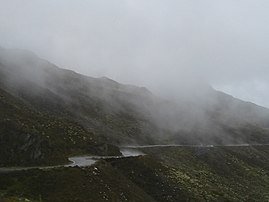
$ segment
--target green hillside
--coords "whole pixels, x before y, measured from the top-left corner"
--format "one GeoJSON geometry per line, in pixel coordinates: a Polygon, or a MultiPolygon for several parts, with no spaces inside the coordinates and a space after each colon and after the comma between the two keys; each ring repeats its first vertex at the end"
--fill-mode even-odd
{"type": "Polygon", "coordinates": [[[19,165],[29,166],[32,165],[47,165],[65,163],[70,155],[90,153],[95,154],[99,154],[102,152],[106,155],[112,155],[119,154],[118,148],[111,147],[107,152],[103,151],[98,151],[98,146],[102,144],[96,136],[77,123],[61,117],[48,114],[37,111],[30,107],[21,100],[0,89],[0,166],[19,165]]]}
{"type": "Polygon", "coordinates": [[[259,106],[239,100],[220,92],[216,91],[208,85],[197,86],[201,92],[199,96],[188,99],[174,100],[170,101],[154,95],[147,88],[121,84],[106,77],[96,78],[85,76],[69,70],[62,69],[49,62],[38,57],[32,53],[25,51],[17,51],[0,48],[0,93],[1,97],[0,134],[1,165],[13,165],[52,164],[56,162],[63,163],[68,155],[86,153],[113,154],[120,154],[116,146],[132,144],[219,144],[256,143],[269,143],[269,110],[259,106]],[[102,148],[107,148],[104,152],[102,148]]]}
{"type": "Polygon", "coordinates": [[[269,201],[269,146],[260,146],[258,147],[238,147],[190,148],[185,147],[157,148],[152,148],[142,149],[148,156],[132,157],[121,159],[112,159],[99,162],[92,166],[84,168],[61,168],[49,170],[32,170],[0,174],[0,191],[3,199],[19,198],[19,197],[28,199],[32,201],[60,201],[139,201],[143,202],[150,201],[250,201],[269,201]]]}

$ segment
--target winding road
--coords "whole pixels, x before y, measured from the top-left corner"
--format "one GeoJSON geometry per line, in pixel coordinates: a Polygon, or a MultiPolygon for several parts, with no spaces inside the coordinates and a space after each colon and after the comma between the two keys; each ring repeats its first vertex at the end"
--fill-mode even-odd
{"type": "Polygon", "coordinates": [[[121,149],[122,156],[86,156],[88,155],[83,156],[79,156],[69,157],[68,159],[71,163],[63,165],[48,166],[44,166],[22,167],[1,167],[0,169],[0,173],[1,173],[26,170],[33,169],[43,169],[43,170],[56,168],[63,167],[76,167],[74,166],[84,167],[92,165],[99,160],[102,159],[122,158],[139,156],[144,154],[143,152],[139,151],[139,149],[146,148],[167,147],[193,147],[202,148],[223,147],[239,147],[260,146],[269,146],[269,144],[238,144],[216,145],[190,145],[172,144],[168,144],[166,145],[134,145],[122,146],[121,149]]]}
{"type": "Polygon", "coordinates": [[[178,144],[167,144],[165,145],[158,144],[154,145],[137,145],[129,146],[131,145],[126,146],[122,146],[122,148],[134,148],[132,149],[146,148],[163,147],[206,147],[204,148],[211,147],[241,147],[258,146],[269,146],[269,144],[234,144],[218,145],[211,145],[213,144],[205,145],[206,144],[194,145],[178,144]]]}
{"type": "Polygon", "coordinates": [[[76,167],[74,166],[84,167],[92,165],[96,162],[101,159],[123,158],[127,157],[144,155],[143,153],[133,148],[121,148],[121,150],[122,156],[86,156],[88,155],[83,156],[79,156],[69,157],[68,159],[71,163],[63,165],[47,166],[42,166],[22,167],[0,167],[0,173],[4,173],[16,171],[20,171],[34,169],[41,169],[43,170],[56,168],[63,167],[76,167]]]}

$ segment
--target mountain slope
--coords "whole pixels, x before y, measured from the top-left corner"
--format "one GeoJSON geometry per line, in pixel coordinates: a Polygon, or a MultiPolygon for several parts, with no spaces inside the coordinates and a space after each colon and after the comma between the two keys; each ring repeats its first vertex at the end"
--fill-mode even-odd
{"type": "Polygon", "coordinates": [[[142,151],[149,155],[135,157],[131,157],[119,159],[108,159],[104,161],[100,161],[90,167],[80,168],[76,167],[72,168],[59,168],[47,170],[34,169],[30,170],[7,173],[0,173],[0,199],[22,198],[26,198],[30,201],[137,201],[167,201],[171,202],[188,201],[268,201],[269,197],[269,162],[268,164],[269,151],[268,146],[259,146],[255,147],[214,147],[210,148],[172,147],[166,147],[144,148],[142,151]]]}
{"type": "MultiPolygon", "coordinates": [[[[221,92],[216,91],[207,85],[199,85],[195,90],[195,94],[187,99],[181,99],[170,101],[157,97],[145,88],[122,84],[107,78],[94,78],[82,75],[69,70],[62,69],[46,61],[27,51],[11,50],[0,48],[0,69],[1,117],[1,143],[0,148],[5,148],[2,159],[16,148],[14,155],[21,152],[18,145],[25,144],[32,141],[34,145],[46,145],[38,148],[45,148],[44,156],[56,150],[66,154],[96,151],[93,146],[107,143],[116,145],[129,144],[160,144],[171,143],[202,144],[257,143],[269,143],[269,110],[234,98],[221,92]],[[53,140],[48,143],[47,136],[53,140]],[[34,137],[39,137],[34,140],[29,140],[34,137]],[[25,143],[20,142],[21,137],[25,143]]],[[[26,156],[36,156],[40,153],[40,149],[33,148],[26,152],[26,156]]]]}
{"type": "MultiPolygon", "coordinates": [[[[0,89],[0,152],[0,166],[15,165],[23,165],[27,166],[37,164],[47,165],[52,164],[57,164],[66,162],[67,157],[71,155],[88,153],[97,154],[101,154],[102,152],[98,151],[98,147],[101,143],[96,136],[88,131],[77,123],[63,118],[36,111],[32,109],[19,99],[15,98],[6,92],[0,89]]],[[[119,150],[110,146],[108,152],[105,152],[104,155],[112,155],[119,154],[119,150]]]]}

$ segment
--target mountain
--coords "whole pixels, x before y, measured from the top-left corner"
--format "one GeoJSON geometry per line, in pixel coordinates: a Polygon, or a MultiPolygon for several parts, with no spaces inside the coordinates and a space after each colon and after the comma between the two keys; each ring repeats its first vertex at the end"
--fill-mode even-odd
{"type": "Polygon", "coordinates": [[[120,153],[116,146],[130,144],[222,144],[247,143],[269,143],[269,110],[251,103],[245,102],[226,94],[215,90],[206,84],[197,85],[192,96],[174,100],[158,97],[145,88],[129,85],[124,85],[105,77],[99,78],[94,78],[82,75],[70,70],[62,69],[28,51],[20,50],[12,50],[0,48],[0,137],[0,161],[2,165],[52,164],[56,162],[64,162],[67,156],[86,153],[112,155],[120,153]]]}
{"type": "Polygon", "coordinates": [[[11,50],[0,48],[0,167],[67,164],[67,157],[86,154],[91,155],[108,156],[121,155],[119,146],[126,145],[171,144],[195,144],[199,146],[166,146],[139,148],[139,152],[147,155],[119,158],[113,157],[99,160],[91,166],[81,167],[66,167],[62,166],[43,169],[14,170],[6,171],[2,169],[0,173],[0,201],[196,201],[268,201],[269,177],[269,151],[267,145],[252,145],[230,146],[226,144],[269,144],[269,110],[251,103],[242,101],[224,93],[215,90],[207,83],[197,83],[186,90],[179,86],[174,99],[158,97],[145,88],[121,84],[106,77],[96,78],[85,76],[69,70],[62,69],[28,51],[20,50],[11,50]],[[212,144],[212,146],[203,146],[203,144],[212,144]]]}

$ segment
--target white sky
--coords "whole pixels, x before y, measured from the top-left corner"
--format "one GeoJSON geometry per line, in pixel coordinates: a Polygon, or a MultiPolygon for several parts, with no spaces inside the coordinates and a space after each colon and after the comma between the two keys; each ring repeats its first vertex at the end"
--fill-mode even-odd
{"type": "Polygon", "coordinates": [[[64,68],[72,69],[78,72],[92,76],[106,76],[121,82],[134,84],[148,87],[154,91],[170,89],[172,94],[183,81],[199,77],[207,81],[216,88],[231,94],[236,97],[269,107],[269,0],[126,0],[7,0],[0,0],[0,45],[9,48],[21,48],[28,49],[64,68]]]}

